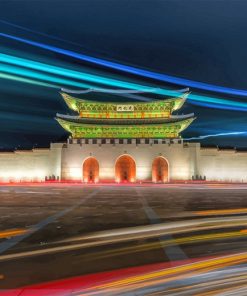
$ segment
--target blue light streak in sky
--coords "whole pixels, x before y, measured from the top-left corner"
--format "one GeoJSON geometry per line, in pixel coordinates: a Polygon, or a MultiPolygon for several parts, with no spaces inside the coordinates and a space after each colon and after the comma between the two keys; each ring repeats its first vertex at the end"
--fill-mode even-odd
{"type": "MultiPolygon", "coordinates": [[[[43,86],[47,87],[56,88],[67,93],[67,89],[61,88],[61,85],[65,85],[81,87],[95,87],[91,85],[62,78],[49,75],[35,71],[26,69],[19,67],[14,66],[0,63],[0,74],[0,78],[12,80],[24,83],[28,83],[30,84],[43,86]],[[55,85],[50,83],[46,83],[45,81],[50,82],[55,82],[60,85],[55,85]],[[33,77],[35,79],[29,79],[33,77]]],[[[151,98],[143,97],[139,95],[136,95],[132,93],[118,93],[118,92],[113,95],[141,101],[149,101],[154,100],[151,98]]],[[[100,92],[101,89],[93,89],[100,92]]]]}
{"type": "MultiPolygon", "coordinates": [[[[74,90],[63,88],[61,90],[68,93],[79,94],[84,94],[94,92],[108,93],[117,94],[129,94],[142,93],[146,93],[146,91],[144,90],[141,91],[137,90],[129,90],[115,89],[97,88],[91,88],[83,90],[74,90]]],[[[150,90],[147,90],[147,92],[150,92],[150,90]]],[[[153,90],[155,91],[155,87],[153,90]]]]}
{"type": "Polygon", "coordinates": [[[142,69],[139,69],[135,67],[129,66],[114,62],[111,62],[103,59],[92,57],[87,55],[81,54],[68,50],[45,44],[3,33],[0,33],[0,36],[14,40],[34,46],[58,53],[85,61],[113,69],[122,71],[137,75],[162,81],[175,84],[189,87],[193,87],[199,89],[216,92],[228,94],[242,96],[247,96],[247,90],[236,89],[214,85],[186,79],[175,77],[146,70],[142,69]]]}
{"type": "MultiPolygon", "coordinates": [[[[181,95],[181,93],[179,92],[158,88],[154,88],[149,86],[144,85],[135,83],[127,82],[121,80],[109,78],[102,76],[90,74],[83,72],[76,71],[43,63],[38,62],[31,60],[20,58],[10,55],[0,54],[0,62],[6,63],[23,67],[23,69],[30,68],[39,71],[57,75],[59,76],[63,76],[79,80],[116,87],[128,89],[132,89],[142,91],[163,95],[172,96],[181,95]]],[[[91,86],[87,84],[86,88],[91,88],[91,86]]]]}
{"type": "Polygon", "coordinates": [[[197,101],[189,100],[189,101],[191,104],[203,107],[215,109],[229,110],[234,111],[247,111],[247,106],[245,103],[244,106],[241,102],[241,105],[234,105],[230,104],[232,102],[230,101],[229,101],[230,103],[228,104],[221,103],[209,102],[197,101]]]}
{"type": "Polygon", "coordinates": [[[246,135],[247,133],[247,132],[241,131],[243,132],[229,132],[223,133],[213,134],[200,136],[196,137],[186,138],[183,140],[195,140],[202,139],[200,140],[205,139],[211,137],[227,136],[238,135],[246,135]]]}
{"type": "Polygon", "coordinates": [[[47,37],[54,40],[63,42],[69,44],[74,45],[78,47],[82,47],[83,48],[79,43],[74,42],[55,36],[41,32],[25,27],[12,23],[9,22],[4,20],[0,20],[0,23],[8,25],[13,27],[16,28],[29,32],[33,33],[37,35],[37,34],[42,36],[47,37]]]}
{"type": "MultiPolygon", "coordinates": [[[[20,58],[10,55],[0,54],[0,62],[1,62],[20,67],[22,67],[18,69],[18,75],[27,75],[32,78],[31,74],[27,74],[27,69],[35,70],[33,75],[37,76],[37,70],[40,76],[36,78],[45,80],[45,76],[41,77],[42,73],[47,73],[52,74],[48,81],[53,82],[62,83],[61,76],[63,76],[69,79],[64,80],[64,84],[70,84],[74,86],[89,88],[97,88],[91,84],[100,84],[128,89],[132,89],[137,90],[163,95],[172,96],[172,97],[181,95],[181,92],[177,91],[177,92],[160,88],[155,88],[148,86],[140,84],[127,82],[121,80],[113,79],[97,75],[94,75],[83,72],[76,71],[61,67],[59,67],[26,59],[20,58]],[[76,81],[72,80],[73,79],[90,82],[88,83],[80,83],[76,81]]],[[[224,109],[228,109],[242,111],[247,111],[247,103],[245,103],[222,99],[213,97],[196,95],[197,94],[190,94],[188,100],[189,102],[193,102],[201,105],[202,106],[208,107],[207,104],[211,104],[210,107],[224,109]]],[[[5,72],[8,72],[8,66],[5,67],[5,72]]],[[[16,73],[11,70],[11,74],[16,74],[16,73]]]]}
{"type": "MultiPolygon", "coordinates": [[[[31,84],[41,86],[49,87],[54,88],[58,88],[59,90],[59,86],[52,84],[39,81],[38,81],[31,79],[26,78],[14,75],[3,73],[0,72],[0,78],[5,79],[17,81],[19,82],[31,84]]],[[[1,69],[1,64],[0,66],[0,71],[1,69]]],[[[16,73],[15,71],[14,73],[16,73]]]]}
{"type": "MultiPolygon", "coordinates": [[[[11,74],[15,75],[18,74],[20,78],[22,76],[39,80],[40,81],[45,81],[59,84],[60,85],[56,87],[59,89],[61,88],[61,85],[66,85],[78,87],[92,87],[92,85],[87,84],[66,79],[59,77],[54,76],[45,74],[46,73],[41,73],[36,71],[30,70],[24,68],[0,63],[0,71],[11,74]]],[[[45,84],[42,85],[49,87],[50,87],[50,84],[43,83],[45,84]]],[[[21,78],[19,81],[21,82],[21,78]]],[[[25,80],[22,81],[23,82],[25,82],[25,80]]]]}

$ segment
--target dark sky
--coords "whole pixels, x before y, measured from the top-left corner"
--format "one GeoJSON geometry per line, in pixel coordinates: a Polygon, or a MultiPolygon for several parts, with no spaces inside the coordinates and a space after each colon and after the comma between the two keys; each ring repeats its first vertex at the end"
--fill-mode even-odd
{"type": "MultiPolygon", "coordinates": [[[[0,20],[30,29],[33,33],[0,22],[1,32],[106,59],[162,73],[217,85],[242,89],[247,89],[246,71],[247,67],[247,0],[179,0],[139,0],[100,0],[62,1],[50,0],[22,1],[0,0],[0,20]],[[56,40],[34,32],[41,32],[64,40],[56,40]]],[[[6,79],[0,79],[0,147],[5,148],[41,146],[48,146],[50,141],[66,138],[66,134],[54,119],[56,112],[65,113],[69,112],[59,95],[57,89],[38,86],[6,79]]],[[[190,128],[183,133],[183,137],[201,136],[211,134],[234,132],[245,132],[247,121],[246,112],[194,106],[188,102],[180,113],[195,112],[197,119],[190,128]]],[[[173,86],[96,67],[74,59],[9,40],[2,37],[0,41],[0,50],[4,53],[74,69],[120,77],[124,80],[153,84],[165,87],[182,88],[173,84],[173,86]]],[[[247,135],[211,137],[203,140],[201,144],[247,147],[247,135]]],[[[193,93],[246,102],[246,97],[225,96],[217,93],[206,93],[196,89],[191,89],[193,93]]]]}

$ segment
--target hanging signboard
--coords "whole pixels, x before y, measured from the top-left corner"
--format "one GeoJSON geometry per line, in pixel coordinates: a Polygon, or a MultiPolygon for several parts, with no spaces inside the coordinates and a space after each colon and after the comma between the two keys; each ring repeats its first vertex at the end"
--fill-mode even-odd
{"type": "Polygon", "coordinates": [[[117,105],[117,112],[130,112],[134,111],[134,105],[127,105],[123,104],[125,105],[117,105]]]}

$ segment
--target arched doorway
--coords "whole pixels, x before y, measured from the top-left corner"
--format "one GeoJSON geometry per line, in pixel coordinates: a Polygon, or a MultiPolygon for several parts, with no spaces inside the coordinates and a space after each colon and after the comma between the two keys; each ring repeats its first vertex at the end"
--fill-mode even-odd
{"type": "Polygon", "coordinates": [[[131,156],[127,155],[121,155],[117,160],[115,166],[115,177],[117,182],[135,182],[136,176],[136,166],[135,162],[131,156]]]}
{"type": "Polygon", "coordinates": [[[99,165],[98,161],[94,158],[92,157],[90,157],[86,159],[83,164],[83,181],[86,182],[98,182],[99,178],[99,165]]]}
{"type": "Polygon", "coordinates": [[[152,181],[155,182],[168,182],[169,180],[169,168],[168,163],[166,159],[160,156],[161,157],[156,157],[153,162],[152,167],[152,181]]]}

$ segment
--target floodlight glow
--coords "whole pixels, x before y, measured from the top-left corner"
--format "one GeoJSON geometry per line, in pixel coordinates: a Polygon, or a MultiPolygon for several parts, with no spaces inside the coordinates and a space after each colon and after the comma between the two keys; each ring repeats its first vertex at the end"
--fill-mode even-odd
{"type": "Polygon", "coordinates": [[[69,175],[71,178],[76,179],[81,179],[82,173],[81,168],[77,168],[73,167],[74,168],[70,168],[69,175]]]}

